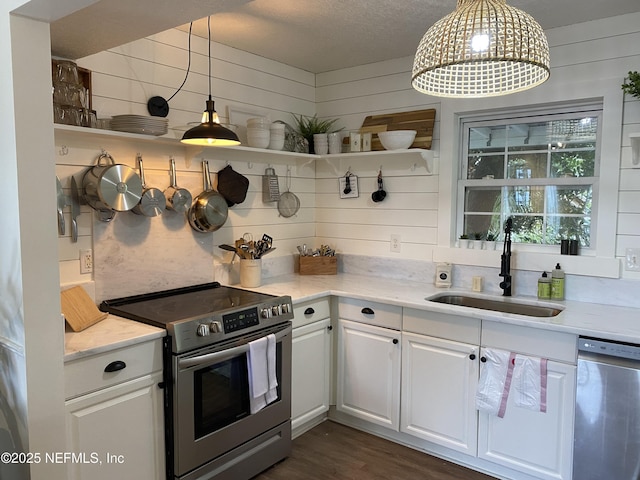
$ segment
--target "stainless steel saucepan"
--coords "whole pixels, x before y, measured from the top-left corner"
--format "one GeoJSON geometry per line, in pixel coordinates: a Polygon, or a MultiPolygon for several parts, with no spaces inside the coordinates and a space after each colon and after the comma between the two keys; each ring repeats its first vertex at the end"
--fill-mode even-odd
{"type": "Polygon", "coordinates": [[[170,185],[164,192],[166,199],[166,208],[179,213],[186,213],[189,209],[193,201],[191,193],[187,189],[181,188],[177,186],[175,161],[172,156],[170,159],[170,185]]]}
{"type": "Polygon", "coordinates": [[[166,200],[164,194],[160,189],[146,186],[144,170],[142,158],[140,154],[137,154],[137,159],[143,190],[139,203],[132,209],[135,214],[142,215],[149,217],[154,217],[162,214],[166,205],[166,200]]]}
{"type": "Polygon", "coordinates": [[[228,217],[228,206],[224,197],[212,188],[210,178],[210,174],[207,160],[202,162],[204,191],[196,197],[187,214],[189,222],[192,228],[199,232],[206,233],[215,231],[224,225],[228,217]]]}

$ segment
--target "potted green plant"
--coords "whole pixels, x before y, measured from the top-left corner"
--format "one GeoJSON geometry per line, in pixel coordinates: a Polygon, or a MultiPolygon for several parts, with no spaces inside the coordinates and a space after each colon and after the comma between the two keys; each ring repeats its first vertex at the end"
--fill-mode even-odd
{"type": "Polygon", "coordinates": [[[478,232],[475,232],[471,235],[473,243],[473,248],[477,250],[481,250],[483,242],[482,237],[483,237],[482,233],[478,232]]]}
{"type": "Polygon", "coordinates": [[[316,113],[312,117],[292,114],[295,120],[295,125],[298,133],[307,140],[309,147],[309,153],[315,153],[314,144],[314,134],[329,133],[333,131],[338,131],[343,129],[335,130],[331,129],[338,120],[337,118],[323,120],[319,120],[316,113]]]}
{"type": "Polygon", "coordinates": [[[463,234],[459,236],[458,246],[461,248],[468,248],[469,242],[469,237],[467,234],[463,234]]]}
{"type": "Polygon", "coordinates": [[[628,76],[625,81],[621,86],[622,90],[627,94],[629,94],[637,98],[640,98],[640,74],[636,71],[629,71],[628,76]]]}
{"type": "Polygon", "coordinates": [[[497,239],[495,234],[491,232],[486,233],[485,244],[485,249],[488,250],[495,250],[496,240],[497,239]]]}

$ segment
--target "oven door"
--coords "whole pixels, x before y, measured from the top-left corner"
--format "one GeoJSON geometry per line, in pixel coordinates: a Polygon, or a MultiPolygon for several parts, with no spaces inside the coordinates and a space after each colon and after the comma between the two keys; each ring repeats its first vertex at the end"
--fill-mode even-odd
{"type": "Polygon", "coordinates": [[[173,367],[175,383],[174,388],[174,474],[180,476],[212,460],[274,427],[290,420],[291,404],[291,322],[287,322],[248,335],[175,357],[173,367]],[[278,383],[277,399],[256,413],[250,415],[247,357],[250,342],[272,333],[276,335],[276,371],[278,383]]]}

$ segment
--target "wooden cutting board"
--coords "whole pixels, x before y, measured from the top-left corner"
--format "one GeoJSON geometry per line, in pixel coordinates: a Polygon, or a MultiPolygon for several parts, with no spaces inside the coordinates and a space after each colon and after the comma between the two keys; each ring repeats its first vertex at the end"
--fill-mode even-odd
{"type": "Polygon", "coordinates": [[[82,286],[76,286],[61,292],[61,308],[67,322],[74,332],[81,331],[93,325],[106,318],[109,314],[100,311],[86,292],[82,286]]]}
{"type": "Polygon", "coordinates": [[[381,131],[406,130],[417,130],[416,138],[410,148],[417,148],[430,149],[431,147],[436,113],[435,109],[420,110],[369,116],[366,117],[361,128],[361,133],[370,132],[374,134],[372,138],[372,151],[385,150],[376,134],[381,131]]]}

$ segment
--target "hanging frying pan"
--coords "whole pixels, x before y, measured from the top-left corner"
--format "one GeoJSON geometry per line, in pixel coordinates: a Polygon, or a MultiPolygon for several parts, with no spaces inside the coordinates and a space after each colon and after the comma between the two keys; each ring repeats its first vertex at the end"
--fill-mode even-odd
{"type": "Polygon", "coordinates": [[[216,231],[226,222],[228,215],[228,206],[224,197],[212,188],[210,178],[210,174],[207,160],[202,162],[204,191],[196,197],[187,214],[189,222],[192,228],[199,232],[206,233],[216,231]]]}
{"type": "Polygon", "coordinates": [[[157,188],[146,186],[144,170],[142,158],[140,154],[138,154],[137,158],[143,190],[139,203],[131,210],[136,214],[150,217],[154,217],[162,214],[165,209],[166,201],[165,197],[162,191],[157,188]]]}

